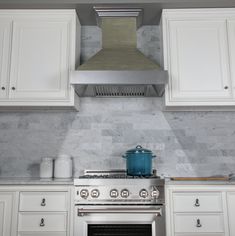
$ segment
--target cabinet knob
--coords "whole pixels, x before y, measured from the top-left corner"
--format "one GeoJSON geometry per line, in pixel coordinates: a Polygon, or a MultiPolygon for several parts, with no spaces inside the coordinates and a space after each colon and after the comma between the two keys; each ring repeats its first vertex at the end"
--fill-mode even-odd
{"type": "Polygon", "coordinates": [[[228,88],[228,86],[224,86],[224,89],[227,90],[228,88]]]}
{"type": "Polygon", "coordinates": [[[196,199],[195,202],[194,206],[195,204],[195,207],[199,207],[200,206],[199,199],[196,199]]]}
{"type": "Polygon", "coordinates": [[[6,90],[5,89],[4,85],[3,87],[1,87],[2,90],[6,90]]]}
{"type": "Polygon", "coordinates": [[[46,200],[47,199],[43,198],[41,204],[41,206],[46,206],[46,200]]]}
{"type": "Polygon", "coordinates": [[[15,87],[10,88],[13,90],[15,90],[15,87]]]}
{"type": "Polygon", "coordinates": [[[44,219],[45,218],[41,218],[40,225],[40,227],[44,227],[45,226],[44,219]]]}
{"type": "Polygon", "coordinates": [[[196,227],[200,228],[201,227],[202,227],[200,220],[201,219],[197,219],[197,222],[196,227]]]}

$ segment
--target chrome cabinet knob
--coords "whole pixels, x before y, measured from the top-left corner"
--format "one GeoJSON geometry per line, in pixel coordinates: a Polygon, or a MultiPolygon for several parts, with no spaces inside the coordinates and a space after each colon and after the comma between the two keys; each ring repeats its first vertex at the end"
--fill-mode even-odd
{"type": "Polygon", "coordinates": [[[129,190],[125,189],[124,188],[121,192],[121,197],[124,198],[128,198],[129,194],[129,190]]]}
{"type": "Polygon", "coordinates": [[[87,189],[82,189],[80,192],[80,196],[85,199],[89,196],[89,193],[87,189]]]}
{"type": "Polygon", "coordinates": [[[119,194],[117,189],[112,189],[110,192],[110,197],[113,198],[117,198],[119,194]]]}
{"type": "Polygon", "coordinates": [[[15,90],[15,87],[10,88],[13,90],[15,90]]]}
{"type": "Polygon", "coordinates": [[[142,198],[147,198],[148,196],[148,191],[146,189],[142,189],[141,191],[140,189],[139,196],[142,198]]]}
{"type": "Polygon", "coordinates": [[[100,194],[99,190],[97,189],[93,189],[91,192],[91,197],[94,198],[98,198],[100,194]]]}
{"type": "Polygon", "coordinates": [[[3,87],[1,87],[2,90],[6,90],[5,89],[4,85],[3,87]]]}
{"type": "Polygon", "coordinates": [[[227,90],[228,88],[228,86],[224,86],[224,89],[227,90]]]}

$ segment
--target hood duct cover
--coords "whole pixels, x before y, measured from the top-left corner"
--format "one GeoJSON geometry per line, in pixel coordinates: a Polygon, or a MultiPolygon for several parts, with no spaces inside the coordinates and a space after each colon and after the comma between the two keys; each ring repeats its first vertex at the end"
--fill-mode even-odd
{"type": "Polygon", "coordinates": [[[99,15],[98,20],[102,30],[102,49],[84,64],[78,67],[78,70],[71,72],[71,84],[75,85],[75,89],[79,96],[115,97],[130,96],[138,97],[149,96],[160,96],[163,94],[165,85],[168,80],[168,73],[155,63],[146,57],[136,48],[137,42],[136,30],[139,18],[141,13],[141,9],[102,9],[96,8],[97,14],[99,15]]]}

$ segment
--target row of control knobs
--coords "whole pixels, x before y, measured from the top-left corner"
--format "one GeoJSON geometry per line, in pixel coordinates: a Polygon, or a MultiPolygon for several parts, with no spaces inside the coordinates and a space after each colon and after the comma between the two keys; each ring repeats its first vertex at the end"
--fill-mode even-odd
{"type": "MultiPolygon", "coordinates": [[[[80,192],[80,194],[81,198],[85,199],[88,198],[89,194],[89,191],[86,189],[82,189],[80,192]]],[[[149,195],[148,191],[145,189],[141,189],[139,192],[139,196],[142,198],[147,198],[149,195]]],[[[123,189],[122,191],[121,189],[120,196],[123,198],[128,198],[130,194],[129,190],[127,189],[123,189]]],[[[100,191],[97,189],[93,189],[90,194],[92,198],[98,198],[100,195],[100,191]]],[[[117,189],[114,189],[110,190],[110,197],[113,198],[117,198],[119,195],[119,191],[117,189]]],[[[157,189],[153,189],[151,192],[151,197],[158,198],[159,194],[159,191],[157,189]]],[[[76,193],[79,195],[79,192],[76,193]]]]}

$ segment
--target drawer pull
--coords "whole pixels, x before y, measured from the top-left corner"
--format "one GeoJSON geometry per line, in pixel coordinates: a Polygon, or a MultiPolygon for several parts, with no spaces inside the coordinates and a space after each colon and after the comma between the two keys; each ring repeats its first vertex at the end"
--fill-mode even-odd
{"type": "Polygon", "coordinates": [[[46,200],[47,199],[43,198],[41,204],[41,206],[46,206],[46,200]]]}
{"type": "Polygon", "coordinates": [[[45,218],[41,218],[40,227],[44,227],[45,226],[44,219],[45,218]]]}
{"type": "Polygon", "coordinates": [[[202,227],[200,220],[201,219],[197,219],[197,222],[196,227],[200,228],[201,227],[202,227]]]}
{"type": "Polygon", "coordinates": [[[200,206],[199,199],[196,199],[195,202],[194,206],[195,204],[195,207],[199,207],[200,206]]]}

